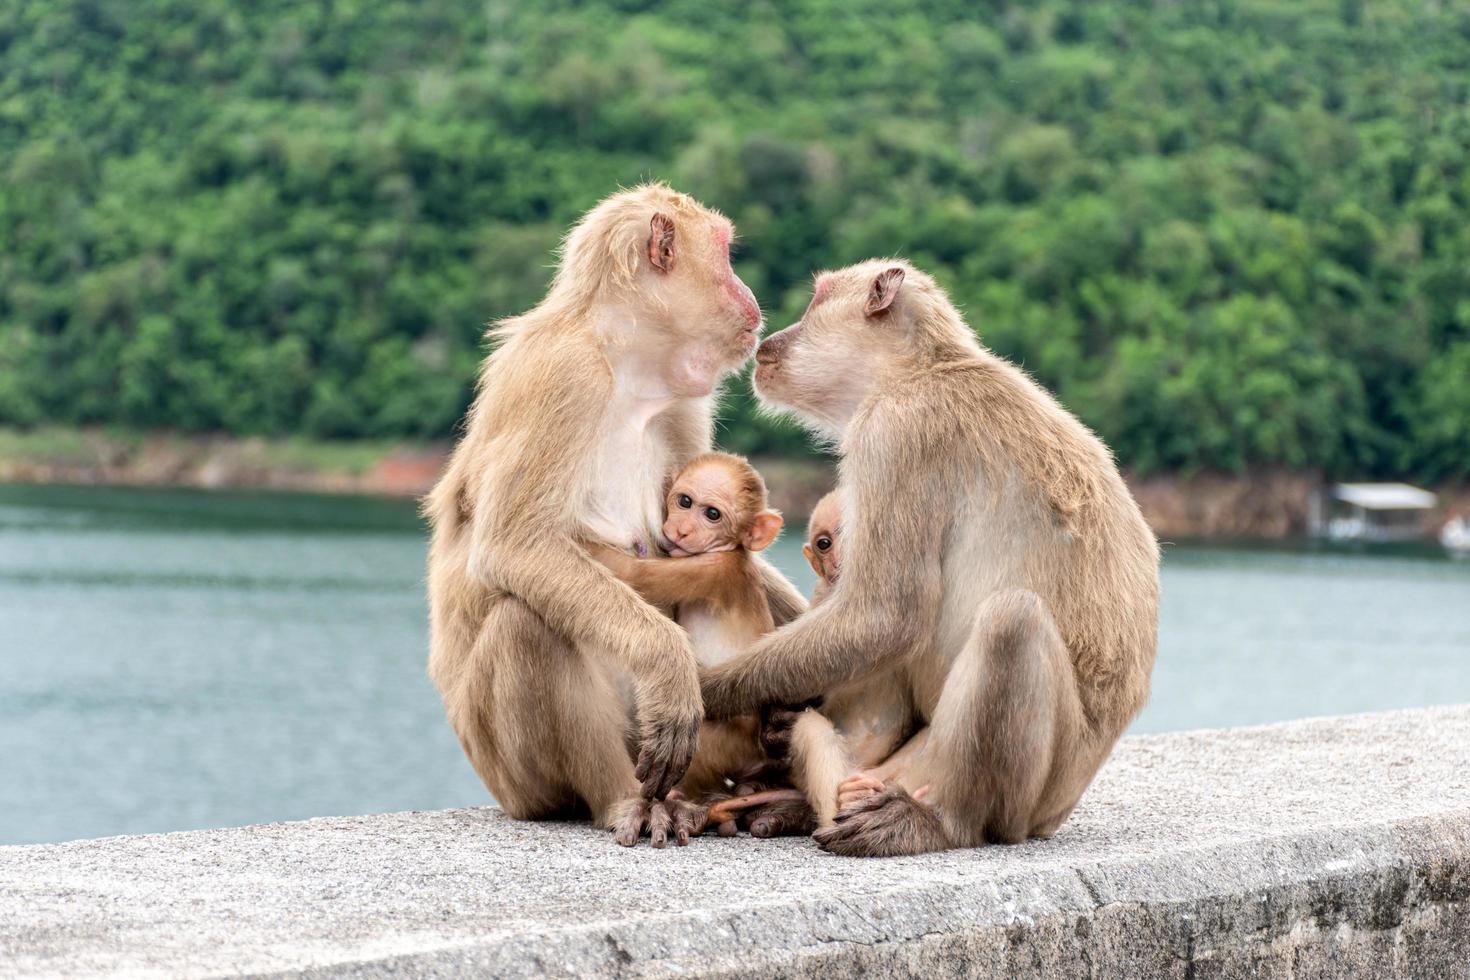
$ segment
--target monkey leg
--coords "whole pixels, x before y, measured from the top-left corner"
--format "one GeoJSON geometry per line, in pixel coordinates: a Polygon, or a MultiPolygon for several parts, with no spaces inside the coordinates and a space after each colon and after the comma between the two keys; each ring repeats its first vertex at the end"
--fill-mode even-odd
{"type": "Polygon", "coordinates": [[[792,727],[791,744],[792,773],[797,786],[804,790],[819,827],[831,826],[837,810],[837,788],[854,768],[843,736],[823,714],[814,710],[804,711],[792,727]]]}
{"type": "Polygon", "coordinates": [[[450,720],[473,767],[506,812],[516,819],[542,819],[586,806],[597,825],[612,828],[617,805],[640,795],[625,740],[627,711],[612,674],[550,630],[530,608],[513,596],[497,599],[486,614],[463,669],[456,674],[456,684],[441,690],[450,720]]]}
{"type": "Polygon", "coordinates": [[[941,812],[945,827],[955,845],[975,845],[987,841],[1015,844],[1040,831],[1042,823],[1070,811],[1103,758],[1089,739],[1070,658],[1045,602],[1034,591],[1014,590],[991,596],[980,606],[971,638],[951,669],[931,723],[931,745],[921,777],[933,787],[927,799],[941,812]]]}
{"type": "Polygon", "coordinates": [[[1061,822],[1102,760],[1090,744],[1082,743],[1085,725],[1068,654],[1045,603],[1033,591],[1017,590],[994,595],[981,604],[970,640],[952,665],[928,731],[928,743],[897,780],[839,812],[833,828],[818,835],[819,844],[835,852],[856,855],[907,854],[986,842],[1017,842],[1061,822]],[[911,796],[905,786],[930,786],[922,802],[911,796]]]}

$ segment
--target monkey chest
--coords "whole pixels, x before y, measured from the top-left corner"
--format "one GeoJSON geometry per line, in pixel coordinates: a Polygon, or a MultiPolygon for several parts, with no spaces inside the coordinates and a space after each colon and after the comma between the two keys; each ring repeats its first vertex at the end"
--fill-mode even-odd
{"type": "Polygon", "coordinates": [[[677,620],[689,635],[692,649],[700,663],[705,666],[714,666],[744,651],[756,638],[748,627],[735,621],[736,617],[718,614],[709,607],[699,604],[686,604],[678,610],[677,620]]]}
{"type": "Polygon", "coordinates": [[[656,540],[656,530],[662,523],[663,491],[672,462],[668,447],[653,432],[646,429],[612,430],[592,462],[582,510],[583,523],[592,536],[620,548],[628,548],[639,554],[648,554],[656,540]]]}

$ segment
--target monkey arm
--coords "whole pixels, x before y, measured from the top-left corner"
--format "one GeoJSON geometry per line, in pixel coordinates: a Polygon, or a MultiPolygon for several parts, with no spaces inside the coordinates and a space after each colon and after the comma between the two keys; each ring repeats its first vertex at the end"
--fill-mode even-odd
{"type": "Polygon", "coordinates": [[[868,675],[890,663],[907,657],[917,647],[921,631],[916,620],[894,607],[891,616],[865,609],[855,602],[840,603],[836,597],[763,638],[747,652],[701,672],[701,685],[707,718],[729,718],[766,705],[797,703],[817,697],[829,689],[868,675]]]}
{"type": "Polygon", "coordinates": [[[726,718],[772,703],[795,703],[819,696],[833,688],[909,657],[933,637],[943,591],[941,555],[948,524],[935,521],[931,481],[955,465],[936,426],[916,433],[907,418],[926,417],[899,410],[890,418],[878,407],[844,447],[843,475],[852,512],[847,524],[843,576],[823,603],[762,639],[745,653],[700,672],[707,717],[726,718]]]}
{"type": "Polygon", "coordinates": [[[707,602],[717,606],[728,605],[744,581],[742,554],[736,551],[706,553],[683,558],[637,558],[601,545],[589,546],[589,553],[648,602],[656,605],[673,606],[688,602],[707,602]]]}
{"type": "Polygon", "coordinates": [[[790,581],[761,555],[751,555],[752,559],[759,575],[775,625],[781,626],[793,620],[806,611],[808,607],[807,601],[790,581]]]}

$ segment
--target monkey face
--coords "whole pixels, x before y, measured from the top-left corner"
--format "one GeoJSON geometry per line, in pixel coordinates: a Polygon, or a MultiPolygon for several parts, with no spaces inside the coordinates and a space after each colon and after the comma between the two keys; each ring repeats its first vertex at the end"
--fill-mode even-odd
{"type": "Polygon", "coordinates": [[[824,496],[813,510],[809,522],[808,539],[803,548],[803,552],[813,570],[823,582],[830,586],[836,582],[840,569],[839,535],[841,515],[839,494],[835,491],[824,496]]]}
{"type": "Polygon", "coordinates": [[[886,263],[872,262],[819,276],[816,282],[813,298],[799,322],[766,339],[757,350],[754,386],[759,399],[771,406],[791,410],[821,434],[840,439],[859,405],[875,388],[883,372],[903,354],[904,330],[900,315],[892,309],[899,285],[887,278],[886,304],[875,308],[871,294],[878,279],[886,275],[886,263]]]}
{"type": "Polygon", "coordinates": [[[754,351],[763,322],[757,301],[748,286],[735,274],[729,258],[733,227],[725,217],[681,199],[686,204],[671,215],[656,210],[651,221],[643,287],[651,296],[649,320],[662,323],[669,335],[664,341],[675,352],[674,377],[678,391],[693,394],[708,393],[718,376],[740,366],[754,351]]]}
{"type": "Polygon", "coordinates": [[[712,552],[732,550],[738,546],[742,516],[736,490],[724,468],[714,466],[691,468],[679,474],[671,486],[666,500],[667,514],[663,529],[666,549],[676,557],[712,552]]]}

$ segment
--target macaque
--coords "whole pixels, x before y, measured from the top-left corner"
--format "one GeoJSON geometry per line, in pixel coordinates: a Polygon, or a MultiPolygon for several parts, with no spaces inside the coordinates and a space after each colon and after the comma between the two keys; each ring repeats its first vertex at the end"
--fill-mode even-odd
{"type": "Polygon", "coordinates": [[[822,497],[813,509],[808,522],[808,539],[801,549],[817,579],[810,602],[815,605],[825,599],[835,584],[840,568],[840,544],[838,538],[842,516],[840,494],[835,490],[822,497]]]}
{"type": "MultiPolygon", "coordinates": [[[[611,548],[593,547],[592,554],[650,603],[669,609],[675,621],[687,631],[698,663],[711,667],[746,649],[775,627],[756,554],[774,542],[784,522],[780,514],[768,508],[765,482],[745,458],[713,451],[694,458],[674,477],[666,496],[666,515],[660,541],[671,559],[636,558],[611,548]]],[[[746,769],[765,757],[758,739],[758,719],[752,714],[702,725],[695,759],[678,787],[685,797],[698,800],[724,790],[726,775],[746,769]]],[[[728,822],[717,811],[715,823],[728,822]]]]}
{"type": "MultiPolygon", "coordinates": [[[[618,192],[589,211],[567,235],[549,292],[534,309],[499,323],[461,439],[424,507],[432,526],[428,578],[431,629],[429,671],[469,761],[506,813],[519,820],[586,814],[626,845],[647,833],[655,845],[686,841],[703,818],[703,808],[668,797],[693,759],[703,717],[697,663],[687,634],[590,556],[586,543],[646,554],[658,530],[668,475],[711,447],[713,399],[721,379],[750,357],[763,321],[756,300],[729,265],[732,225],[723,216],[659,183],[618,192]]],[[[788,622],[806,607],[801,595],[758,556],[752,559],[776,624],[788,622]]]]}
{"type": "Polygon", "coordinates": [[[831,591],[809,613],[769,634],[741,655],[700,672],[707,716],[731,717],[765,704],[795,703],[894,671],[915,709],[915,733],[889,759],[902,762],[903,779],[847,781],[838,792],[844,803],[815,839],[826,850],[845,855],[896,855],[1054,835],[1148,695],[1157,634],[1158,549],[1107,449],[1087,428],[1016,367],[985,349],[935,281],[905,261],[876,260],[820,276],[801,321],[763,341],[757,353],[756,392],[767,406],[787,409],[840,448],[842,565],[831,591]]]}

